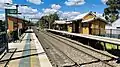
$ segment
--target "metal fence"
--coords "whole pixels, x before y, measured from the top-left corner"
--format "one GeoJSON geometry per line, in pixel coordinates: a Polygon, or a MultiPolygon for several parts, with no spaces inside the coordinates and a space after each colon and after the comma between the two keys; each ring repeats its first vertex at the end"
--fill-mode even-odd
{"type": "Polygon", "coordinates": [[[104,34],[105,37],[116,38],[120,39],[120,29],[106,29],[105,32],[106,30],[106,34],[104,34]]]}
{"type": "Polygon", "coordinates": [[[95,35],[105,37],[116,38],[120,39],[120,29],[106,29],[104,30],[94,29],[94,32],[97,33],[92,35],[95,35]]]}

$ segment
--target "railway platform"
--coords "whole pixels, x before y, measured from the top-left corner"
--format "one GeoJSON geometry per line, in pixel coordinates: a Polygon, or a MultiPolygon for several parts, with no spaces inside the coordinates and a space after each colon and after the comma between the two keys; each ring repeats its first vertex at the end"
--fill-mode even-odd
{"type": "Polygon", "coordinates": [[[36,36],[32,29],[29,30],[28,29],[24,37],[21,42],[11,43],[7,44],[9,45],[9,52],[4,54],[1,56],[0,57],[0,67],[52,67],[52,66],[45,52],[36,36]]]}

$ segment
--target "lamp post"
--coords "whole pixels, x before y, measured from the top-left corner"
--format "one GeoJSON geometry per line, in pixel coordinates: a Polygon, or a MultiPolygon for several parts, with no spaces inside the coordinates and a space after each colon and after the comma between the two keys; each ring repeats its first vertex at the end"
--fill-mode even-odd
{"type": "Polygon", "coordinates": [[[18,35],[17,33],[18,36],[18,40],[19,38],[19,29],[18,18],[18,9],[19,5],[15,5],[17,10],[17,29],[18,35]]]}
{"type": "Polygon", "coordinates": [[[18,34],[18,40],[19,38],[20,33],[19,28],[18,17],[18,7],[21,6],[28,6],[26,5],[15,5],[17,10],[17,34],[18,32],[17,36],[18,34]]]}

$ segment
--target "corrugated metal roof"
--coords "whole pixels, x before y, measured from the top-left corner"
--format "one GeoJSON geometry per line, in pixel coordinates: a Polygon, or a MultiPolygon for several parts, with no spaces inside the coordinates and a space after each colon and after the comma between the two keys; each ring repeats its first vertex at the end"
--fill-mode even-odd
{"type": "MultiPolygon", "coordinates": [[[[82,19],[87,15],[91,13],[92,14],[96,16],[96,18],[99,18],[105,21],[107,20],[101,15],[101,14],[90,11],[91,12],[87,12],[79,15],[72,20],[77,20],[82,19]]],[[[86,20],[84,21],[87,21],[92,20],[90,19],[86,20]]]]}
{"type": "Polygon", "coordinates": [[[89,22],[95,19],[96,18],[92,18],[90,19],[81,21],[84,23],[85,22],[89,22]]]}
{"type": "Polygon", "coordinates": [[[56,24],[69,24],[73,22],[61,20],[57,20],[53,23],[56,24]]]}
{"type": "Polygon", "coordinates": [[[105,28],[106,29],[115,29],[117,28],[110,25],[106,25],[105,28]]]}
{"type": "Polygon", "coordinates": [[[112,26],[115,27],[120,27],[120,17],[119,19],[112,23],[112,26]]]}
{"type": "Polygon", "coordinates": [[[77,20],[81,19],[88,14],[90,13],[88,12],[86,13],[84,13],[79,15],[72,20],[77,20]]]}
{"type": "Polygon", "coordinates": [[[106,29],[117,29],[117,27],[120,27],[120,18],[118,19],[110,25],[106,25],[106,29]]]}

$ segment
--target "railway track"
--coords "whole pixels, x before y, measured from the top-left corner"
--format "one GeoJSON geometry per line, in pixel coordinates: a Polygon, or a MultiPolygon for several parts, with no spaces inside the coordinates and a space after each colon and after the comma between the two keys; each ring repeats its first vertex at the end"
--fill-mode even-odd
{"type": "Polygon", "coordinates": [[[78,64],[71,58],[63,52],[51,42],[46,38],[46,39],[54,48],[55,46],[55,50],[56,48],[59,52],[60,50],[60,54],[61,53],[70,60],[70,62],[74,63],[72,64],[68,65],[70,64],[66,65],[62,65],[63,67],[68,66],[72,66],[79,67],[81,65],[78,64]]]}
{"type": "MultiPolygon", "coordinates": [[[[65,53],[60,50],[60,49],[53,45],[55,45],[46,38],[44,36],[40,36],[41,38],[40,41],[43,42],[43,40],[41,40],[41,39],[44,39],[44,42],[46,42],[47,45],[45,46],[45,44],[44,44],[44,47],[46,47],[47,49],[54,49],[54,51],[51,52],[54,52],[54,55],[58,56],[58,55],[55,54],[56,52],[59,52],[61,55],[59,55],[59,61],[62,59],[65,60],[65,63],[63,63],[64,61],[62,61],[63,64],[60,64],[59,62],[56,62],[56,61],[58,61],[58,60],[56,60],[56,58],[52,58],[52,59],[55,59],[53,60],[56,63],[55,67],[79,67],[79,64],[76,63],[74,60],[71,59],[70,57],[65,54],[65,53]],[[64,57],[64,59],[63,58],[60,58],[61,56],[64,57]],[[49,45],[50,44],[50,45],[49,45]]],[[[41,35],[41,34],[38,34],[41,35]]],[[[45,49],[45,50],[47,50],[45,49]]],[[[51,57],[50,58],[51,58],[51,57]]]]}
{"type": "MultiPolygon", "coordinates": [[[[103,53],[95,50],[96,49],[92,49],[83,45],[82,43],[78,43],[77,41],[72,41],[71,39],[67,39],[64,37],[54,34],[49,32],[49,34],[53,35],[54,36],[58,37],[62,39],[70,42],[80,46],[84,48],[88,49],[95,52],[96,53],[100,54],[107,57],[114,59],[118,57],[114,57],[103,53]]],[[[46,34],[48,33],[45,31],[43,31],[47,33],[46,34]]]]}
{"type": "MultiPolygon", "coordinates": [[[[57,38],[58,36],[55,35],[54,36],[52,36],[54,34],[50,35],[44,32],[44,34],[45,34],[51,37],[57,39],[57,40],[62,42],[70,46],[71,47],[83,53],[84,53],[89,56],[98,60],[99,63],[99,61],[111,67],[116,67],[114,65],[112,65],[110,63],[107,62],[108,60],[105,61],[105,60],[102,60],[98,58],[96,56],[94,56],[82,50],[79,49],[70,45],[68,43],[66,43],[58,38],[57,38]],[[56,37],[55,37],[56,36],[56,37]]],[[[93,50],[89,48],[91,50],[95,52],[102,54],[102,55],[109,57],[109,58],[114,58],[108,55],[110,55],[102,54],[102,53],[93,50]]],[[[83,63],[83,64],[87,64],[87,63],[83,63]]],[[[86,48],[85,46],[84,48],[86,48]]],[[[63,39],[63,38],[62,38],[63,39]]],[[[65,39],[64,39],[65,40],[65,39]]],[[[71,41],[70,41],[71,42],[71,41]]],[[[72,43],[73,43],[73,42],[72,43]]],[[[76,44],[76,43],[75,43],[76,44]]],[[[88,49],[88,48],[87,48],[88,49]]]]}

